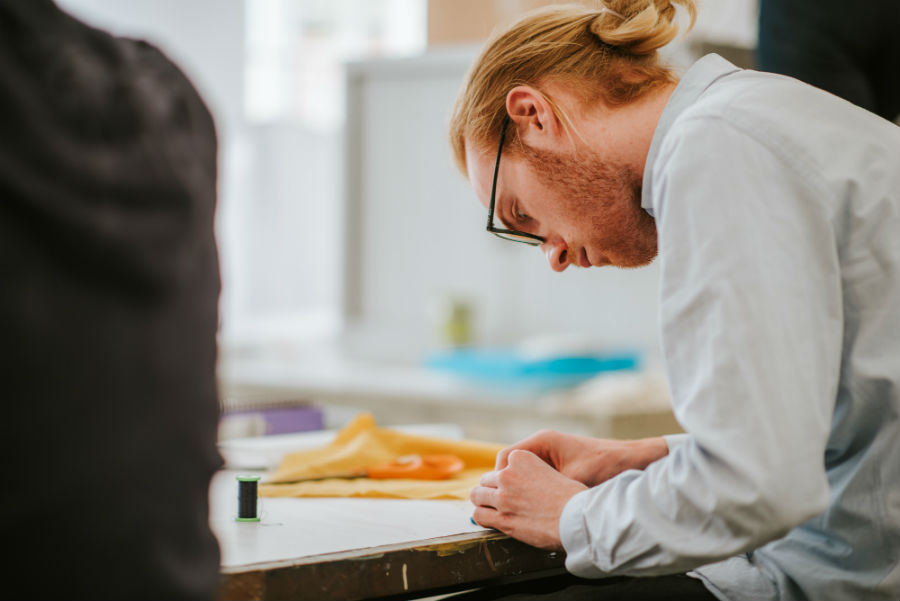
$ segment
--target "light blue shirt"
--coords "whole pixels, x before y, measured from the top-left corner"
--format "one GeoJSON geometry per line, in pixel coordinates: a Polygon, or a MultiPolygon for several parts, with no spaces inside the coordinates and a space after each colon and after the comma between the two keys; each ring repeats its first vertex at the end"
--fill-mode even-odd
{"type": "Polygon", "coordinates": [[[900,128],[825,92],[786,77],[741,70],[714,54],[699,61],[686,73],[667,104],[654,135],[643,178],[643,206],[656,218],[660,250],[662,343],[675,415],[688,434],[668,437],[670,454],[642,471],[631,470],[570,499],[559,525],[570,572],[587,578],[613,574],[652,575],[692,570],[719,599],[897,600],[900,596],[900,225],[900,128]]]}

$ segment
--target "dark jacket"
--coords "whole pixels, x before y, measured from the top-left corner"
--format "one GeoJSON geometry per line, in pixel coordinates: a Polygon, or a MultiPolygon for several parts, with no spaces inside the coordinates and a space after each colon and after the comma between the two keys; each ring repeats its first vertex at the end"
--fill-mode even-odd
{"type": "Polygon", "coordinates": [[[146,43],[114,37],[71,18],[48,0],[0,0],[0,442],[5,471],[0,480],[0,538],[9,550],[1,568],[4,598],[87,598],[210,599],[216,592],[219,550],[208,523],[208,485],[221,460],[215,446],[218,408],[215,375],[219,273],[213,226],[216,192],[216,137],[211,115],[187,78],[161,52],[146,43]]]}

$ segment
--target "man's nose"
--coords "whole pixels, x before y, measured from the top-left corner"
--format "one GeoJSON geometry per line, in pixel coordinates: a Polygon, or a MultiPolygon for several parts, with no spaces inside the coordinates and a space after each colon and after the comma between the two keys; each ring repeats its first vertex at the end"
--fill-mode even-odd
{"type": "Polygon", "coordinates": [[[561,240],[553,242],[545,242],[541,247],[545,254],[550,266],[554,271],[561,272],[565,270],[569,265],[571,259],[569,250],[565,242],[561,240]]]}

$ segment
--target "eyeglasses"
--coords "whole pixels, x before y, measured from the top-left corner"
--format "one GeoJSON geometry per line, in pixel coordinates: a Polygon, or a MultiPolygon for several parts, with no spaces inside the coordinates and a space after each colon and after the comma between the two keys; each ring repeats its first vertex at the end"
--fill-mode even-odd
{"type": "Polygon", "coordinates": [[[495,166],[493,176],[490,200],[488,214],[487,231],[492,233],[501,238],[512,241],[537,246],[545,243],[545,239],[536,235],[516,230],[500,228],[494,226],[494,213],[498,173],[501,155],[506,132],[510,121],[508,113],[503,121],[499,142],[495,166]]]}

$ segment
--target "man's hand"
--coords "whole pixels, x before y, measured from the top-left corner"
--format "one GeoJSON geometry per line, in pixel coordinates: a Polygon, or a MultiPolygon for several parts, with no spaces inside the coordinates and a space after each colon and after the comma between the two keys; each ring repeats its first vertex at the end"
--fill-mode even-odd
{"type": "Polygon", "coordinates": [[[523,542],[546,549],[561,550],[562,546],[559,534],[559,520],[564,507],[571,497],[588,487],[561,474],[533,453],[522,450],[514,450],[504,455],[504,468],[484,474],[480,485],[472,490],[469,498],[476,507],[473,517],[478,524],[497,529],[523,542]]]}
{"type": "Polygon", "coordinates": [[[495,469],[499,471],[507,466],[512,453],[517,450],[528,450],[565,476],[582,483],[589,487],[595,486],[628,469],[644,469],[651,463],[668,454],[668,446],[662,437],[626,441],[602,439],[566,434],[545,429],[501,451],[497,456],[495,469]]]}

